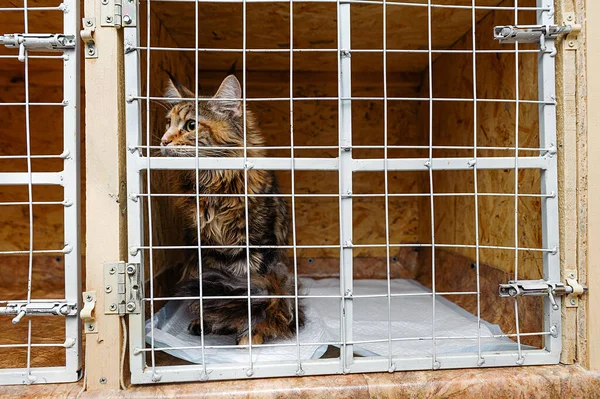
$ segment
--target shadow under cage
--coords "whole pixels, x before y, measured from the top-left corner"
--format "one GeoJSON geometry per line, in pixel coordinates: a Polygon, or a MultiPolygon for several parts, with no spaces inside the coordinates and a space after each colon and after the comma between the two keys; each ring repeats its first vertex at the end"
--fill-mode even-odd
{"type": "MultiPolygon", "coordinates": [[[[506,44],[494,40],[494,26],[552,23],[552,8],[532,1],[490,0],[406,1],[245,1],[153,1],[140,3],[136,20],[125,29],[129,259],[144,274],[143,305],[129,316],[132,382],[138,383],[469,367],[547,364],[557,363],[560,352],[560,311],[553,309],[549,296],[499,297],[499,285],[514,280],[558,280],[558,237],[553,40],[547,40],[544,47],[531,43],[506,44]],[[306,322],[290,338],[248,342],[227,334],[189,333],[188,324],[198,318],[187,305],[196,301],[203,310],[215,296],[183,295],[177,290],[190,263],[202,274],[202,256],[215,248],[198,240],[203,228],[191,228],[183,208],[198,209],[210,198],[238,198],[245,211],[241,220],[250,232],[253,221],[247,204],[260,196],[284,199],[288,210],[290,231],[284,244],[262,246],[244,239],[242,253],[261,248],[285,250],[288,278],[298,285],[287,297],[297,318],[302,306],[306,322]],[[240,145],[208,154],[206,145],[191,146],[185,157],[163,152],[170,110],[181,101],[164,95],[170,74],[188,89],[187,101],[198,107],[210,101],[228,74],[234,74],[241,84],[240,94],[222,100],[238,104],[242,117],[240,145]],[[244,181],[236,193],[205,193],[194,183],[187,194],[174,188],[184,175],[199,182],[205,170],[238,172],[244,181]],[[247,182],[257,170],[274,171],[280,193],[252,193],[247,182]],[[265,143],[249,143],[248,132],[254,126],[243,117],[251,111],[265,143]]],[[[247,305],[249,321],[255,304],[270,297],[247,290],[236,297],[247,305]]],[[[253,285],[248,270],[241,270],[249,288],[253,285]]]]}

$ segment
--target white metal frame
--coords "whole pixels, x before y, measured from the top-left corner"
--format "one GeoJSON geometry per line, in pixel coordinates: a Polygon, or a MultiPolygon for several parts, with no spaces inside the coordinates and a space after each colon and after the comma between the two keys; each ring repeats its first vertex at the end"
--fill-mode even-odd
{"type": "MultiPolygon", "coordinates": [[[[24,13],[24,32],[0,32],[5,33],[49,33],[45,32],[28,32],[28,18],[34,18],[39,11],[53,11],[46,14],[45,18],[59,17],[62,11],[63,32],[54,32],[75,37],[75,48],[51,55],[35,55],[24,51],[25,103],[0,103],[0,109],[4,106],[25,107],[27,153],[21,156],[0,156],[0,159],[27,159],[28,172],[0,173],[0,186],[15,185],[24,185],[28,187],[29,198],[27,202],[0,203],[0,205],[27,205],[29,209],[29,249],[21,251],[0,251],[0,255],[29,255],[29,274],[26,299],[5,301],[0,298],[0,317],[14,317],[13,323],[28,323],[28,336],[23,344],[12,344],[0,345],[4,348],[27,348],[27,367],[0,369],[0,384],[23,384],[68,382],[77,381],[81,376],[81,326],[78,312],[81,303],[80,248],[80,163],[79,155],[80,99],[79,46],[77,42],[79,33],[79,0],[63,0],[54,7],[28,7],[26,0],[23,7],[1,8],[0,12],[24,13]],[[59,154],[31,155],[30,107],[51,106],[63,108],[63,152],[59,154]],[[54,58],[63,65],[63,101],[59,103],[34,103],[29,101],[29,59],[54,58]],[[32,268],[33,256],[38,254],[59,254],[64,257],[64,275],[65,297],[43,300],[32,298],[32,268]],[[33,249],[33,207],[41,204],[64,206],[64,248],[33,249]],[[55,315],[65,318],[65,342],[37,343],[31,341],[31,331],[36,328],[36,309],[55,305],[62,306],[66,304],[72,309],[67,316],[55,315]],[[31,367],[31,347],[64,347],[66,360],[64,366],[44,367],[31,367]],[[64,197],[62,202],[32,202],[32,190],[35,185],[59,185],[63,187],[64,197]],[[31,160],[46,158],[63,159],[63,170],[59,172],[32,172],[31,160]],[[18,304],[20,310],[15,317],[9,305],[18,304]]],[[[18,55],[1,55],[0,59],[17,59],[18,55]]]]}
{"type": "MultiPolygon", "coordinates": [[[[150,193],[149,179],[146,194],[142,190],[141,176],[144,171],[148,180],[152,170],[238,169],[291,170],[320,170],[339,171],[339,193],[321,195],[339,199],[340,241],[339,245],[297,245],[294,233],[291,245],[283,246],[296,252],[298,248],[335,248],[340,250],[340,295],[332,297],[340,299],[341,341],[333,343],[341,346],[340,359],[302,360],[272,363],[166,366],[156,366],[154,355],[158,348],[146,348],[144,328],[145,314],[129,314],[132,383],[196,381],[258,377],[269,377],[405,370],[461,368],[550,364],[558,364],[561,348],[561,322],[559,310],[553,310],[549,299],[545,298],[544,331],[535,333],[520,333],[517,319],[516,334],[507,335],[517,338],[519,350],[512,352],[486,352],[481,350],[481,332],[476,336],[466,338],[478,341],[478,353],[446,355],[436,353],[436,342],[444,337],[436,337],[434,325],[431,336],[415,338],[432,342],[433,356],[402,358],[392,356],[365,358],[354,357],[352,346],[358,343],[352,337],[353,299],[360,296],[353,295],[353,248],[374,247],[390,248],[405,246],[432,247],[432,299],[434,316],[437,296],[447,294],[435,291],[435,248],[475,248],[476,254],[477,291],[466,293],[478,296],[477,323],[482,322],[479,305],[479,249],[498,249],[515,251],[515,276],[517,276],[519,251],[538,251],[543,253],[545,279],[559,282],[556,123],[554,40],[546,40],[544,50],[521,50],[517,45],[507,50],[483,50],[475,48],[475,10],[513,10],[516,24],[518,10],[537,10],[539,24],[553,24],[554,6],[543,0],[537,0],[537,7],[519,7],[517,0],[514,7],[477,7],[474,0],[470,6],[438,5],[429,0],[423,4],[386,1],[332,0],[316,0],[337,4],[338,42],[336,49],[246,49],[246,4],[252,2],[270,2],[279,0],[240,0],[243,5],[244,43],[242,49],[197,49],[199,28],[196,24],[196,48],[176,49],[140,45],[138,27],[125,27],[125,65],[127,140],[128,228],[129,262],[144,264],[143,253],[149,249],[152,274],[152,249],[199,248],[203,245],[188,247],[157,246],[142,240],[144,218],[148,218],[148,225],[152,228],[151,211],[144,215],[143,202],[152,197],[175,195],[150,193]],[[197,157],[183,158],[146,157],[154,147],[150,146],[149,119],[149,101],[163,98],[141,94],[140,57],[144,56],[149,66],[152,50],[194,51],[196,64],[196,83],[198,78],[198,53],[208,51],[242,52],[244,79],[247,52],[289,52],[291,68],[294,52],[329,51],[339,54],[338,75],[338,96],[318,99],[338,102],[339,122],[339,140],[337,146],[322,146],[309,148],[332,148],[339,151],[338,158],[295,158],[293,150],[306,147],[294,146],[293,118],[291,124],[291,146],[266,147],[291,150],[291,158],[247,158],[245,145],[243,158],[213,158],[197,157]],[[542,198],[543,248],[521,248],[516,237],[514,246],[480,245],[478,237],[473,245],[436,243],[434,232],[434,196],[474,196],[476,207],[480,196],[503,195],[515,197],[515,238],[518,224],[518,198],[530,196],[542,198]],[[515,147],[477,147],[477,123],[474,124],[474,146],[433,146],[432,104],[437,101],[498,102],[515,103],[517,124],[515,147]],[[384,146],[352,146],[351,104],[353,100],[416,100],[429,102],[429,146],[392,146],[387,143],[386,130],[384,146]],[[384,60],[388,52],[419,52],[429,54],[429,95],[423,98],[387,97],[386,65],[384,61],[384,97],[351,97],[351,56],[352,52],[383,52],[384,60]],[[350,8],[353,3],[381,4],[384,9],[396,5],[427,7],[429,43],[427,50],[390,50],[386,49],[385,10],[383,19],[384,29],[383,48],[379,50],[352,49],[350,41],[350,8]],[[515,54],[518,92],[518,57],[520,53],[539,53],[539,99],[488,99],[476,98],[476,53],[499,52],[515,54]],[[396,244],[389,241],[388,207],[387,198],[394,196],[428,196],[431,210],[431,244],[396,244]],[[444,52],[473,53],[474,98],[434,98],[432,88],[432,54],[444,52]],[[473,50],[434,50],[431,41],[432,21],[431,12],[435,7],[471,9],[473,50]],[[352,244],[352,199],[361,196],[386,197],[386,244],[352,244]],[[478,193],[477,171],[488,169],[535,169],[541,171],[541,194],[519,194],[516,176],[514,194],[478,193]],[[387,171],[428,171],[430,192],[423,194],[388,194],[387,171]],[[433,172],[437,170],[473,170],[475,183],[473,193],[433,193],[433,172]],[[519,103],[539,104],[540,148],[520,148],[518,141],[519,103]],[[359,171],[385,171],[385,192],[381,194],[352,194],[352,174],[359,171]],[[427,158],[387,158],[389,148],[422,148],[430,150],[427,158]],[[435,158],[432,151],[437,148],[474,150],[474,157],[452,158],[435,158]],[[384,148],[384,159],[353,159],[352,150],[358,148],[384,148]],[[528,335],[544,336],[544,348],[536,350],[521,349],[520,338],[528,335]],[[480,157],[478,150],[499,149],[514,152],[514,156],[496,157],[480,157]],[[147,145],[142,145],[141,106],[146,106],[146,131],[147,145]],[[520,156],[527,150],[532,156],[520,156]]],[[[293,114],[292,76],[290,79],[290,96],[282,98],[246,98],[245,86],[242,100],[244,104],[254,101],[288,101],[293,114]]],[[[389,313],[391,298],[403,295],[390,293],[389,256],[387,256],[388,292],[379,296],[388,297],[389,313]]],[[[153,282],[150,277],[150,292],[145,294],[152,307],[155,300],[153,282]]],[[[147,43],[150,43],[150,0],[147,4],[147,43]]],[[[313,194],[296,194],[292,185],[292,193],[280,196],[294,198],[313,194]]],[[[391,346],[393,339],[390,325],[386,341],[391,346]]],[[[292,13],[294,0],[280,0],[289,5],[292,13]]],[[[297,259],[294,259],[294,273],[297,278],[297,259]]],[[[194,348],[206,349],[202,336],[200,346],[194,348]]],[[[295,215],[292,211],[292,225],[295,231],[295,215]]],[[[293,32],[293,18],[290,18],[290,32],[293,32]]],[[[387,130],[387,106],[384,125],[387,130]]],[[[247,202],[249,196],[247,191],[243,196],[247,202]]],[[[247,347],[250,354],[254,345],[247,347]]],[[[295,299],[304,298],[296,293],[295,299]]],[[[197,21],[198,5],[195,1],[197,21]]],[[[474,106],[475,121],[478,114],[474,106]]],[[[245,248],[255,247],[246,243],[245,248]]]]}

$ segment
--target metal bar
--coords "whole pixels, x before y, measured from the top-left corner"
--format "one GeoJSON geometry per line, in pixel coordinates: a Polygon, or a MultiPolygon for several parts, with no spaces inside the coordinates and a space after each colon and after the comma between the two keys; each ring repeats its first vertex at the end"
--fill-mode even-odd
{"type": "Polygon", "coordinates": [[[352,298],[347,294],[353,294],[353,250],[351,245],[353,236],[352,199],[350,195],[352,191],[352,153],[351,149],[352,141],[352,100],[348,97],[352,96],[351,83],[351,60],[349,51],[351,47],[351,15],[349,3],[337,0],[337,15],[338,27],[337,46],[339,51],[338,56],[338,124],[339,168],[338,174],[339,186],[340,268],[340,293],[346,297],[341,302],[340,314],[342,343],[340,355],[341,367],[344,373],[350,372],[354,359],[353,345],[347,343],[353,339],[353,307],[352,298]]]}
{"type": "MultiPolygon", "coordinates": [[[[202,242],[201,238],[200,203],[200,192],[199,169],[198,165],[199,159],[199,154],[198,134],[195,135],[195,183],[196,187],[195,192],[195,200],[197,220],[196,218],[197,227],[196,230],[198,246],[198,263],[199,297],[199,305],[200,331],[203,370],[202,371],[201,380],[208,379],[208,371],[206,363],[205,348],[205,337],[203,313],[203,274],[202,253],[201,248],[202,242]]],[[[199,82],[199,28],[198,23],[199,3],[195,2],[195,49],[194,54],[195,76],[195,84],[194,88],[195,98],[195,120],[198,121],[199,93],[198,94],[199,82]]],[[[244,148],[246,139],[245,132],[245,119],[244,122],[244,148]]],[[[248,216],[246,213],[246,227],[248,224],[248,216]]],[[[252,328],[251,324],[249,324],[249,335],[252,328]]],[[[250,286],[247,291],[250,295],[250,286]]],[[[247,200],[247,189],[246,191],[246,202],[247,200]]],[[[248,234],[246,239],[249,240],[248,234]]],[[[245,59],[244,61],[244,69],[245,67],[245,59]]],[[[247,179],[244,183],[247,184],[247,179]]]]}
{"type": "Polygon", "coordinates": [[[298,290],[299,284],[298,272],[297,243],[296,215],[295,206],[295,164],[294,141],[294,109],[293,90],[294,40],[294,15],[293,0],[289,0],[289,17],[290,21],[289,30],[290,44],[289,53],[290,61],[289,66],[290,70],[289,87],[290,105],[289,103],[290,110],[289,114],[290,120],[290,143],[291,149],[290,156],[292,160],[291,177],[291,198],[292,234],[293,256],[294,284],[295,327],[297,351],[298,369],[297,374],[301,376],[304,372],[302,368],[300,342],[299,333],[300,335],[299,314],[299,294],[298,290]]]}
{"type": "MultiPolygon", "coordinates": [[[[391,6],[422,7],[427,7],[428,3],[418,3],[391,1],[388,1],[387,4],[391,6]]],[[[383,0],[344,0],[343,4],[364,4],[379,5],[383,4],[383,0]]],[[[469,9],[471,9],[471,6],[454,4],[431,4],[431,8],[469,9]]],[[[475,6],[476,10],[488,10],[492,11],[497,10],[504,10],[511,11],[515,8],[511,6],[475,6]]],[[[242,0],[195,0],[200,3],[242,3],[242,0]]],[[[247,3],[288,3],[289,0],[247,0],[247,3]]],[[[522,6],[517,9],[523,11],[548,10],[550,6],[542,7],[528,7],[522,6]]],[[[303,3],[336,3],[336,0],[302,0],[303,3]]],[[[194,2],[194,0],[156,0],[162,2],[172,2],[176,3],[183,2],[194,2]]]]}
{"type": "MultiPolygon", "coordinates": [[[[148,250],[149,270],[151,278],[149,286],[150,296],[150,320],[152,328],[150,330],[151,364],[150,366],[153,380],[158,381],[162,377],[156,372],[155,344],[154,319],[155,321],[154,292],[154,275],[153,252],[153,236],[152,201],[148,201],[147,206],[148,233],[149,251],[148,250]]],[[[151,82],[150,78],[151,60],[151,51],[146,51],[146,96],[149,97],[151,82]]],[[[150,0],[147,1],[146,41],[146,45],[150,47],[151,39],[151,5],[150,0]]],[[[146,145],[149,146],[151,142],[150,123],[150,102],[146,101],[146,145]]],[[[146,169],[146,189],[151,198],[151,159],[149,159],[146,169]]],[[[147,151],[149,154],[149,147],[147,151]]]]}
{"type": "MultiPolygon", "coordinates": [[[[248,342],[249,368],[246,372],[247,377],[254,375],[254,362],[252,356],[252,324],[251,301],[250,295],[251,291],[250,256],[249,212],[248,207],[249,202],[248,195],[248,168],[244,167],[244,204],[245,218],[246,250],[247,274],[247,287],[249,295],[248,302],[248,342]]],[[[247,0],[242,0],[242,19],[243,27],[242,31],[243,45],[244,52],[242,54],[243,83],[242,92],[242,105],[244,152],[244,165],[248,165],[247,142],[247,101],[247,52],[245,51],[247,47],[247,0]]]]}
{"type": "MultiPolygon", "coordinates": [[[[65,52],[63,59],[63,96],[64,100],[63,117],[63,172],[64,202],[73,204],[64,208],[64,242],[66,248],[72,249],[64,254],[64,266],[65,298],[67,302],[76,304],[76,309],[81,309],[81,227],[80,218],[81,214],[80,197],[81,188],[80,183],[80,108],[80,42],[75,39],[74,49],[65,52]]],[[[81,324],[79,317],[67,317],[65,321],[66,325],[66,338],[75,340],[75,344],[66,348],[66,367],[70,374],[78,378],[81,374],[82,361],[81,324]]],[[[63,5],[68,12],[63,13],[64,34],[75,37],[79,36],[80,10],[80,2],[76,0],[63,0],[63,5]]]]}
{"type": "MultiPolygon", "coordinates": [[[[313,146],[252,146],[252,150],[266,150],[287,149],[304,150],[327,149],[338,149],[338,146],[330,145],[317,145],[313,146]]],[[[537,147],[520,147],[519,152],[529,151],[546,153],[556,153],[556,147],[543,148],[537,147]]],[[[216,150],[237,152],[244,147],[239,146],[225,147],[221,146],[203,146],[202,148],[206,150],[216,150]]],[[[388,145],[387,149],[429,149],[429,146],[409,145],[388,145]]],[[[474,150],[475,146],[436,146],[432,146],[433,150],[440,149],[474,150]]],[[[504,147],[492,146],[478,146],[478,150],[493,150],[514,151],[515,147],[508,146],[504,147]]],[[[384,145],[353,145],[351,149],[383,149],[384,145]]],[[[152,149],[161,149],[161,146],[147,146],[138,145],[136,146],[130,146],[130,151],[142,150],[148,147],[152,149]]],[[[177,147],[181,149],[194,150],[195,146],[188,146],[182,145],[177,147]]],[[[7,158],[26,158],[23,156],[0,156],[0,159],[7,158]]],[[[32,155],[32,158],[45,156],[38,156],[32,155]]],[[[299,98],[293,98],[290,100],[296,100],[299,98]]]]}
{"type": "MultiPolygon", "coordinates": [[[[198,381],[198,375],[201,371],[201,365],[187,365],[183,366],[158,366],[157,371],[162,375],[160,383],[198,381]]],[[[296,375],[297,363],[293,361],[281,361],[274,364],[270,363],[255,364],[253,378],[290,377],[296,375]]],[[[443,355],[439,354],[438,359],[443,369],[449,369],[470,368],[477,361],[477,354],[443,355]]],[[[306,375],[326,375],[331,374],[338,364],[338,359],[319,359],[304,361],[303,366],[306,375]]],[[[245,372],[236,364],[219,364],[212,367],[213,373],[210,380],[242,379],[247,378],[245,372]]],[[[387,358],[375,357],[368,357],[364,358],[356,358],[351,373],[362,373],[385,369],[387,362],[387,358]]],[[[524,350],[525,365],[532,365],[555,364],[554,360],[549,352],[542,350],[524,350]]],[[[483,354],[488,360],[483,367],[514,366],[514,354],[493,352],[484,352],[483,354]]],[[[431,356],[417,356],[412,358],[402,359],[402,365],[404,370],[421,370],[431,366],[431,356]]],[[[135,383],[154,383],[149,374],[141,374],[135,383]]]]}
{"type": "MultiPolygon", "coordinates": [[[[434,196],[450,197],[454,196],[458,197],[463,196],[496,196],[500,197],[507,196],[514,197],[513,193],[472,193],[458,192],[456,193],[433,193],[434,196]]],[[[338,198],[339,194],[332,193],[326,194],[313,194],[295,193],[294,197],[317,198],[338,198]]],[[[430,193],[388,193],[387,196],[392,197],[427,197],[431,195],[430,193]]],[[[177,197],[184,198],[193,196],[195,195],[189,194],[163,193],[154,193],[151,197],[177,197]]],[[[249,198],[258,197],[264,197],[275,198],[280,197],[287,198],[291,198],[292,194],[249,194],[249,198]]],[[[372,193],[366,194],[354,193],[351,195],[356,198],[383,197],[387,195],[383,193],[372,193]]],[[[518,196],[521,197],[542,198],[555,197],[556,193],[548,194],[527,194],[519,193],[518,196]]],[[[218,194],[204,193],[199,197],[239,197],[243,194],[218,194]]],[[[148,198],[149,194],[139,193],[130,193],[130,196],[137,198],[148,198]]],[[[28,203],[4,203],[0,202],[0,206],[5,205],[19,205],[28,203]]],[[[38,203],[34,202],[34,205],[39,204],[45,204],[66,205],[63,203],[38,203]]]]}
{"type": "MultiPolygon", "coordinates": [[[[440,363],[437,359],[435,334],[436,326],[436,299],[435,295],[436,291],[435,253],[435,215],[433,179],[433,85],[433,64],[431,51],[428,51],[428,80],[429,102],[429,150],[429,158],[424,165],[428,168],[430,199],[430,218],[431,240],[431,247],[432,291],[433,295],[432,300],[432,349],[433,353],[432,358],[431,368],[436,369],[440,368],[440,363]]],[[[427,25],[428,35],[428,50],[432,49],[432,5],[431,0],[428,0],[427,9],[428,21],[427,25]]]]}
{"type": "MultiPolygon", "coordinates": [[[[149,51],[193,52],[197,51],[202,52],[215,52],[238,53],[242,53],[244,50],[237,48],[202,48],[180,47],[166,47],[150,46],[149,51]]],[[[429,50],[417,49],[368,49],[354,49],[348,50],[352,53],[422,53],[427,54],[429,50]]],[[[294,53],[317,53],[326,52],[337,53],[337,49],[333,48],[294,48],[290,50],[294,53]]],[[[289,53],[290,49],[268,48],[251,48],[244,51],[252,53],[289,53]]],[[[432,53],[447,54],[458,53],[471,54],[473,50],[451,49],[432,49],[432,53]]],[[[514,50],[486,49],[478,49],[474,53],[514,53],[514,50]]],[[[149,47],[143,46],[128,46],[125,51],[147,51],[149,47]]],[[[538,53],[543,50],[537,49],[524,49],[518,51],[521,53],[538,53]]]]}
{"type": "Polygon", "coordinates": [[[389,211],[389,206],[388,161],[388,104],[387,95],[388,91],[387,68],[387,5],[386,0],[383,0],[383,10],[382,15],[383,35],[382,39],[383,49],[383,83],[384,113],[383,117],[384,129],[384,197],[385,204],[384,208],[385,212],[386,270],[388,318],[388,372],[394,371],[396,366],[393,361],[392,328],[391,281],[390,252],[389,211]]]}
{"type": "MultiPolygon", "coordinates": [[[[18,50],[21,57],[23,51],[24,60],[25,110],[25,123],[26,145],[27,163],[28,183],[27,181],[28,196],[29,238],[28,267],[27,296],[27,304],[31,302],[32,281],[34,233],[33,219],[33,187],[32,180],[31,145],[30,115],[29,100],[29,69],[28,50],[24,50],[22,47],[18,50]]],[[[27,344],[26,359],[27,379],[28,383],[33,383],[36,377],[31,374],[31,336],[32,320],[28,318],[28,327],[27,344]]],[[[24,33],[28,34],[28,13],[27,9],[28,5],[27,0],[23,0],[24,10],[24,33]]],[[[23,310],[13,319],[13,323],[17,322],[26,314],[23,310]]]]}
{"type": "MultiPolygon", "coordinates": [[[[555,98],[556,87],[555,82],[556,73],[555,68],[554,48],[555,44],[554,40],[549,39],[544,42],[548,52],[542,53],[538,56],[538,89],[540,99],[555,98]]],[[[542,229],[542,245],[551,245],[555,248],[559,248],[559,224],[558,197],[544,199],[541,203],[542,229]]],[[[544,330],[549,331],[553,329],[558,332],[553,335],[546,336],[545,347],[553,357],[555,364],[559,361],[562,347],[561,328],[561,311],[554,310],[550,298],[545,298],[544,303],[544,330]]],[[[540,144],[552,143],[556,144],[556,106],[547,104],[539,106],[539,127],[540,144]]],[[[549,158],[548,167],[541,171],[541,190],[551,190],[558,192],[557,156],[549,158]]],[[[557,250],[551,253],[543,253],[543,272],[546,279],[554,281],[560,281],[560,258],[557,250]]],[[[550,10],[537,12],[538,23],[545,24],[554,24],[554,10],[551,6],[550,10]]],[[[555,300],[560,309],[561,301],[560,297],[555,300]]],[[[542,0],[537,0],[537,6],[542,5],[542,0]]]]}
{"type": "Polygon", "coordinates": [[[473,171],[474,193],[474,209],[475,231],[475,256],[476,278],[477,304],[477,344],[478,358],[477,365],[481,366],[485,361],[482,356],[481,341],[481,295],[480,272],[479,229],[479,207],[478,184],[478,131],[479,127],[478,123],[477,100],[477,43],[476,38],[477,28],[476,30],[477,23],[475,9],[475,0],[472,0],[471,21],[472,71],[472,77],[473,85],[472,85],[474,104],[473,109],[473,154],[474,160],[473,171]]]}
{"type": "MultiPolygon", "coordinates": [[[[363,96],[359,97],[349,96],[333,97],[295,97],[294,100],[299,101],[327,101],[349,100],[364,101],[383,101],[385,98],[376,96],[368,97],[363,96]]],[[[434,97],[430,98],[424,97],[388,97],[388,101],[425,101],[448,102],[474,102],[473,98],[460,98],[444,97],[446,98],[434,97]]],[[[146,101],[168,101],[173,99],[165,97],[148,96],[128,96],[127,101],[143,100],[146,101]]],[[[247,102],[289,101],[291,97],[256,97],[254,98],[246,98],[247,102]]],[[[517,103],[516,99],[488,98],[479,98],[476,102],[499,103],[517,103]]],[[[526,99],[522,99],[518,102],[529,104],[556,104],[556,101],[551,99],[545,101],[526,99]]],[[[222,100],[237,100],[241,101],[244,99],[238,98],[225,98],[222,100]]],[[[198,101],[208,102],[211,98],[199,98],[198,101]]],[[[196,101],[192,98],[182,98],[181,101],[196,101]]],[[[61,105],[51,103],[47,104],[42,103],[41,105],[61,105]]],[[[9,105],[21,105],[18,103],[13,103],[9,105]]]]}
{"type": "MultiPolygon", "coordinates": [[[[144,265],[144,251],[136,250],[138,246],[144,245],[143,233],[144,229],[144,215],[142,203],[135,197],[128,195],[127,200],[127,240],[129,249],[128,262],[144,265]]],[[[137,349],[145,348],[145,306],[142,306],[138,314],[128,314],[130,348],[129,363],[132,375],[132,382],[139,375],[143,374],[146,367],[146,352],[134,355],[137,349]]],[[[139,95],[141,90],[140,52],[125,52],[124,57],[125,87],[125,96],[139,95]]],[[[125,102],[126,132],[127,147],[142,144],[141,102],[125,102]]],[[[127,151],[126,155],[127,179],[127,188],[129,192],[133,191],[142,192],[142,169],[137,168],[139,153],[127,151]]],[[[125,26],[123,30],[125,47],[132,45],[139,45],[140,39],[140,28],[125,26]]],[[[144,280],[144,267],[140,267],[141,279],[144,280]]],[[[148,199],[152,195],[148,193],[148,199]]]]}
{"type": "MultiPolygon", "coordinates": [[[[385,248],[386,244],[358,244],[350,244],[326,245],[297,245],[298,248],[307,249],[328,248],[333,249],[337,249],[344,246],[348,246],[356,248],[385,248]]],[[[464,244],[450,244],[436,243],[434,247],[449,248],[476,248],[476,245],[464,244]]],[[[557,248],[530,248],[518,247],[517,251],[528,251],[541,252],[556,253],[557,248]]],[[[152,249],[159,249],[163,250],[174,249],[196,249],[197,246],[182,245],[180,246],[152,246],[152,249]]],[[[240,249],[247,247],[244,245],[203,245],[202,248],[211,249],[239,248],[240,249]]],[[[431,247],[431,244],[409,243],[398,244],[390,243],[389,245],[393,247],[431,247]]],[[[508,246],[480,245],[479,246],[480,249],[497,249],[501,250],[514,251],[516,247],[508,246]]],[[[278,248],[293,249],[292,245],[250,245],[249,248],[278,248]]],[[[130,251],[145,250],[150,250],[149,246],[130,247],[130,251]]],[[[0,254],[4,254],[8,252],[0,252],[0,254]]]]}
{"type": "MultiPolygon", "coordinates": [[[[243,170],[243,168],[269,170],[292,170],[292,159],[275,157],[267,158],[251,157],[246,164],[243,157],[228,157],[224,158],[212,157],[203,157],[198,160],[197,167],[203,170],[211,170],[228,169],[243,170]]],[[[439,170],[473,170],[472,157],[464,157],[461,158],[411,158],[388,159],[387,171],[418,171],[439,170]]],[[[195,170],[196,162],[192,157],[182,158],[137,157],[134,166],[137,170],[146,170],[151,161],[153,170],[195,170]]],[[[341,151],[339,160],[335,158],[297,158],[293,159],[295,170],[341,170],[342,154],[350,151],[341,151]]],[[[349,159],[348,161],[352,172],[383,171],[385,167],[384,159],[349,159]]],[[[478,169],[512,169],[514,165],[514,157],[479,157],[477,161],[478,169]]],[[[519,157],[519,165],[520,169],[545,169],[548,165],[548,157],[542,156],[540,157],[519,157]]],[[[347,150],[351,147],[344,147],[347,150]]]]}
{"type": "Polygon", "coordinates": [[[31,177],[31,183],[34,185],[64,185],[64,176],[63,172],[34,172],[30,173],[24,172],[5,172],[0,174],[0,185],[28,185],[31,177]]]}

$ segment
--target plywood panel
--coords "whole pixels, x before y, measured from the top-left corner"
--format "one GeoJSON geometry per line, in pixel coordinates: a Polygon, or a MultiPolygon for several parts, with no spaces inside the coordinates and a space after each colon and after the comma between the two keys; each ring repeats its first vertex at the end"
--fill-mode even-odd
{"type": "MultiPolygon", "coordinates": [[[[201,48],[241,49],[243,45],[242,38],[242,5],[230,3],[200,3],[198,9],[198,41],[201,48]]],[[[288,49],[290,45],[290,9],[287,3],[250,3],[246,5],[247,13],[246,43],[248,48],[288,49]]],[[[294,7],[294,48],[337,48],[336,3],[295,2],[294,7]]],[[[389,5],[387,9],[387,44],[389,49],[426,49],[428,41],[427,20],[427,7],[423,7],[423,2],[414,1],[421,6],[389,5]]],[[[381,4],[353,4],[351,9],[353,49],[381,49],[383,40],[383,8],[381,4]]],[[[180,47],[194,48],[195,44],[195,7],[193,3],[174,3],[167,1],[151,2],[152,8],[180,47]]],[[[447,8],[432,10],[432,40],[434,49],[448,49],[471,27],[471,11],[467,9],[447,8]]],[[[312,71],[337,70],[336,58],[326,53],[317,53],[296,63],[295,69],[312,71]]],[[[287,54],[268,53],[253,62],[249,61],[249,70],[288,70],[289,59],[287,54]]],[[[203,70],[219,70],[236,59],[242,64],[241,53],[220,53],[208,52],[200,55],[203,70]]],[[[389,70],[395,72],[411,71],[416,72],[422,71],[427,65],[427,57],[423,57],[417,62],[390,62],[389,70]]],[[[353,63],[353,68],[368,72],[380,71],[379,64],[364,60],[353,63]]],[[[468,0],[443,0],[436,4],[472,5],[468,0]]],[[[497,5],[499,0],[481,0],[478,5],[497,5]]],[[[479,9],[476,13],[477,20],[482,18],[488,11],[479,9]]],[[[160,40],[151,38],[152,46],[159,46],[160,40]]]]}
{"type": "MultiPolygon", "coordinates": [[[[473,197],[455,196],[438,198],[435,202],[435,227],[436,243],[475,245],[475,203],[473,197]]],[[[474,111],[472,102],[434,102],[433,113],[433,144],[451,146],[473,146],[473,133],[474,111]]],[[[479,239],[481,245],[514,246],[515,241],[514,214],[514,200],[511,196],[479,197],[479,239]]],[[[477,57],[477,98],[516,99],[515,61],[514,56],[482,54],[477,57]]],[[[477,146],[488,146],[515,147],[515,105],[509,102],[485,103],[477,103],[477,146]]],[[[473,98],[472,56],[461,54],[444,54],[438,58],[433,67],[433,97],[452,97],[473,98]]],[[[541,248],[541,206],[539,198],[519,198],[518,242],[520,247],[541,248]]],[[[434,192],[447,193],[474,193],[474,177],[472,171],[441,171],[434,173],[434,192]]],[[[519,99],[537,100],[537,59],[535,54],[522,54],[519,58],[519,99]]],[[[478,192],[510,194],[515,190],[515,176],[513,171],[478,171],[478,192]]],[[[539,146],[537,105],[523,104],[519,108],[519,147],[534,147],[539,146]]],[[[542,262],[540,253],[521,251],[519,255],[519,275],[523,278],[542,278],[542,262]]],[[[481,261],[507,272],[514,271],[514,251],[504,250],[480,251],[481,261]]],[[[519,170],[518,180],[519,193],[540,193],[539,171],[519,170]]],[[[502,12],[489,13],[477,26],[477,41],[484,42],[495,25],[501,25],[505,17],[502,12]]],[[[429,199],[422,202],[421,220],[422,224],[421,241],[430,242],[429,219],[429,199]]],[[[440,150],[434,152],[434,156],[473,156],[473,150],[440,150]]],[[[478,156],[514,156],[514,151],[478,150],[478,156]]],[[[469,248],[455,248],[455,252],[474,259],[475,251],[469,248]]],[[[426,120],[430,111],[422,104],[419,119],[426,120]]],[[[532,15],[526,14],[519,21],[525,24],[535,22],[532,15]]],[[[469,33],[455,44],[460,47],[472,39],[469,33]]],[[[422,93],[428,95],[428,83],[423,86],[422,93]]],[[[425,122],[423,134],[427,135],[429,127],[425,122]]],[[[524,156],[533,154],[529,153],[519,153],[524,156]]]]}

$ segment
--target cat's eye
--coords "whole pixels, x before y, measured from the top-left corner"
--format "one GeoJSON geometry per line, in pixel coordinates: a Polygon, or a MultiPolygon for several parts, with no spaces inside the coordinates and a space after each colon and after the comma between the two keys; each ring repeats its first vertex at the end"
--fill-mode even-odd
{"type": "Polygon", "coordinates": [[[185,122],[184,129],[185,131],[191,132],[195,131],[196,127],[196,121],[194,120],[188,120],[185,122]]]}

